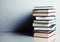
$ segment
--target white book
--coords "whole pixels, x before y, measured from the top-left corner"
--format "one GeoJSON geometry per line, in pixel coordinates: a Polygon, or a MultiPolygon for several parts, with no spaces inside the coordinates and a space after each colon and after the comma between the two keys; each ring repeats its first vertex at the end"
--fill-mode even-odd
{"type": "Polygon", "coordinates": [[[36,17],[36,20],[52,20],[56,19],[56,17],[36,17]]]}
{"type": "Polygon", "coordinates": [[[53,30],[57,27],[55,26],[52,28],[40,28],[34,27],[34,30],[53,30]]]}
{"type": "Polygon", "coordinates": [[[55,9],[55,7],[53,6],[36,6],[35,9],[55,9]]]}
{"type": "Polygon", "coordinates": [[[35,20],[32,22],[37,23],[52,23],[56,21],[57,20],[51,20],[47,21],[45,20],[46,21],[40,20],[35,20]]]}
{"type": "Polygon", "coordinates": [[[38,38],[34,37],[34,42],[54,42],[56,39],[55,35],[51,36],[53,37],[47,38],[38,38]]]}

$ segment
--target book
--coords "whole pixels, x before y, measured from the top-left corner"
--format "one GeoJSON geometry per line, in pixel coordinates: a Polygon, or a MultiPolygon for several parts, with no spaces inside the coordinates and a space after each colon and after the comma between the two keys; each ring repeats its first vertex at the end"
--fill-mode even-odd
{"type": "Polygon", "coordinates": [[[47,27],[34,27],[34,30],[54,30],[56,28],[56,24],[55,24],[51,25],[52,26],[45,28],[47,27]]]}
{"type": "Polygon", "coordinates": [[[52,25],[52,24],[56,24],[56,22],[52,22],[54,23],[47,24],[43,23],[44,24],[40,23],[34,23],[32,24],[35,28],[36,26],[39,27],[48,27],[52,25]]]}
{"type": "Polygon", "coordinates": [[[40,17],[45,16],[52,16],[56,14],[54,13],[36,13],[36,12],[31,15],[36,16],[42,16],[40,17]]]}
{"type": "MultiPolygon", "coordinates": [[[[44,20],[46,19],[42,20],[44,19],[38,20],[36,20],[36,18],[37,17],[33,16],[34,19],[33,18],[33,22],[34,20],[38,21],[49,21],[56,20],[56,18],[51,20],[44,20]]],[[[52,16],[48,16],[46,17],[50,17],[52,16]]],[[[45,17],[44,15],[43,17],[45,17]]]]}
{"type": "Polygon", "coordinates": [[[45,24],[56,22],[55,20],[45,21],[47,20],[43,21],[45,20],[38,20],[40,21],[37,20],[32,21],[35,23],[47,23],[45,24]]]}
{"type": "Polygon", "coordinates": [[[32,32],[37,33],[49,33],[56,30],[56,28],[53,30],[35,30],[32,32]]]}
{"type": "Polygon", "coordinates": [[[36,12],[36,13],[39,12],[55,12],[55,10],[43,9],[35,9],[34,8],[33,13],[36,12]]]}
{"type": "Polygon", "coordinates": [[[42,38],[34,37],[34,42],[54,42],[56,39],[55,35],[51,36],[53,37],[46,38],[42,38]]]}
{"type": "Polygon", "coordinates": [[[54,30],[56,27],[52,28],[34,28],[34,30],[54,30]]]}
{"type": "Polygon", "coordinates": [[[55,9],[55,7],[53,6],[37,6],[33,9],[55,9]]]}
{"type": "Polygon", "coordinates": [[[36,20],[52,20],[56,19],[56,17],[36,17],[36,20]]]}
{"type": "Polygon", "coordinates": [[[34,33],[34,37],[44,38],[48,38],[54,35],[55,35],[56,31],[52,31],[48,33],[46,33],[38,32],[40,33],[36,32],[34,33]]]}

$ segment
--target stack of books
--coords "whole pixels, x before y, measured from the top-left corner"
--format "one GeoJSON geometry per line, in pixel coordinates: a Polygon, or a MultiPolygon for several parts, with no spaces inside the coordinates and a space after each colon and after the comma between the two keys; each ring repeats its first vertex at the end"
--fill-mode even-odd
{"type": "Polygon", "coordinates": [[[33,17],[36,19],[33,20],[33,24],[32,24],[34,28],[34,32],[33,30],[35,39],[38,38],[42,41],[40,42],[45,42],[46,41],[47,42],[52,42],[53,37],[55,40],[56,27],[56,23],[55,10],[54,6],[38,6],[34,8],[33,11],[33,17]],[[44,41],[44,40],[45,40],[45,41],[44,41]]]}

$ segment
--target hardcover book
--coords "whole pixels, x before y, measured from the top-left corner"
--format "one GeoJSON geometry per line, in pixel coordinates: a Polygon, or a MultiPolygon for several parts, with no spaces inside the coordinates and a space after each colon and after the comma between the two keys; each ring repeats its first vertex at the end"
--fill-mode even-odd
{"type": "Polygon", "coordinates": [[[41,20],[37,21],[39,20],[35,20],[32,22],[37,23],[44,23],[49,24],[50,23],[57,22],[54,20],[47,21],[45,20],[46,21],[41,20]]]}
{"type": "Polygon", "coordinates": [[[56,17],[36,17],[36,20],[52,20],[56,19],[56,17]]]}
{"type": "Polygon", "coordinates": [[[56,24],[53,24],[49,27],[34,27],[34,30],[54,30],[56,28],[56,24]]]}
{"type": "Polygon", "coordinates": [[[36,12],[55,12],[55,10],[43,9],[35,9],[34,8],[33,13],[36,12]]]}
{"type": "Polygon", "coordinates": [[[35,28],[35,26],[40,27],[38,26],[43,27],[50,27],[51,25],[57,23],[55,22],[48,24],[42,23],[44,24],[40,23],[34,23],[32,24],[35,28]]]}
{"type": "Polygon", "coordinates": [[[55,13],[33,13],[33,16],[51,16],[55,15],[55,13]]]}
{"type": "Polygon", "coordinates": [[[52,31],[48,33],[43,33],[41,32],[37,33],[39,32],[34,33],[34,37],[46,38],[53,37],[51,36],[55,35],[56,31],[52,31]]]}
{"type": "Polygon", "coordinates": [[[37,6],[33,9],[55,9],[55,7],[53,6],[37,6]]]}
{"type": "Polygon", "coordinates": [[[56,28],[53,30],[35,30],[32,32],[37,33],[49,33],[56,30],[56,28]]]}

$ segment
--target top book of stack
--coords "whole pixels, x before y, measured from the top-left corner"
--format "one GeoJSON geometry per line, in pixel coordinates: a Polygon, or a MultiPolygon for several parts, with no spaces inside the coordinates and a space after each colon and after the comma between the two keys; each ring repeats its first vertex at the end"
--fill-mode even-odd
{"type": "Polygon", "coordinates": [[[55,8],[52,6],[38,6],[34,8],[33,11],[34,12],[55,12],[55,8]]]}
{"type": "Polygon", "coordinates": [[[35,9],[55,9],[55,7],[53,6],[39,6],[35,7],[35,9]]]}
{"type": "Polygon", "coordinates": [[[55,16],[55,8],[52,6],[38,6],[34,8],[33,11],[33,16],[55,16]]]}

